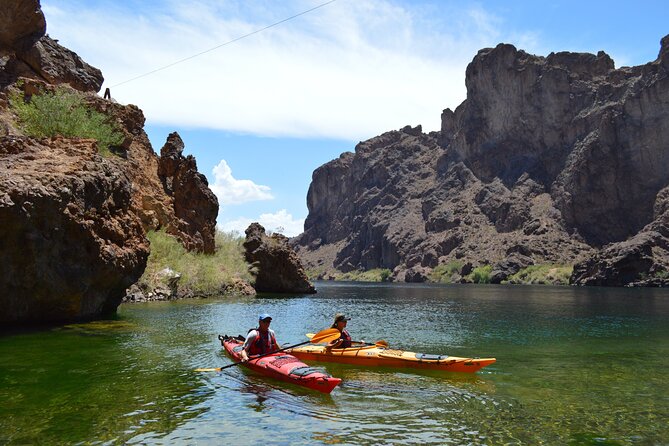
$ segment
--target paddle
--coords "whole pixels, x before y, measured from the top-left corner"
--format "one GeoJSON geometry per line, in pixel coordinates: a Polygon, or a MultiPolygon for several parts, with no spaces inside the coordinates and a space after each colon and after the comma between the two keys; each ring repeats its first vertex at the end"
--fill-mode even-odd
{"type": "MultiPolygon", "coordinates": [[[[287,350],[303,345],[311,343],[318,343],[329,342],[339,338],[340,332],[335,328],[323,330],[317,333],[308,341],[289,346],[261,355],[255,356],[250,359],[256,359],[287,350]]],[[[200,368],[194,370],[197,372],[217,372],[240,364],[243,362],[236,362],[223,367],[215,368],[200,368]]]]}
{"type": "MultiPolygon", "coordinates": [[[[351,341],[358,344],[360,344],[370,346],[375,346],[384,348],[388,348],[389,346],[388,342],[384,340],[378,340],[374,343],[369,343],[362,341],[351,341]]],[[[308,333],[306,335],[308,338],[312,338],[316,335],[312,333],[308,333]]]]}

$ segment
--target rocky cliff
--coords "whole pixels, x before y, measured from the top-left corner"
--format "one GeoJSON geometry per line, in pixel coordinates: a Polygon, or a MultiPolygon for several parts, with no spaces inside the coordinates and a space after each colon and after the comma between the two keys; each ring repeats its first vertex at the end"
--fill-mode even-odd
{"type": "Polygon", "coordinates": [[[664,228],[664,189],[669,183],[669,151],[665,142],[669,140],[669,36],[663,39],[658,59],[643,66],[616,68],[607,54],[552,53],[546,57],[534,56],[505,44],[479,51],[466,70],[467,99],[454,111],[443,110],[441,131],[425,135],[419,127],[392,131],[357,145],[354,153],[347,153],[316,170],[307,197],[309,212],[303,234],[293,241],[308,268],[321,271],[390,268],[397,280],[425,280],[434,267],[455,260],[471,265],[494,264],[498,282],[524,266],[542,263],[577,264],[572,280],[576,284],[660,284],[669,266],[664,228]],[[614,273],[624,263],[627,273],[614,273]]]}
{"type": "Polygon", "coordinates": [[[6,0],[0,12],[0,258],[6,271],[0,278],[0,324],[10,324],[88,319],[115,311],[127,288],[140,277],[145,267],[149,249],[145,231],[163,228],[178,238],[186,248],[209,253],[214,251],[215,220],[218,210],[217,199],[208,187],[205,177],[198,173],[194,158],[181,155],[185,145],[175,132],[169,136],[160,156],[156,155],[143,128],[145,120],[141,110],[133,105],[121,105],[96,96],[103,81],[101,72],[83,61],[74,53],[45,35],[46,25],[38,0],[6,0]],[[17,125],[8,101],[9,92],[20,92],[28,101],[33,94],[53,91],[57,84],[80,92],[89,107],[105,114],[123,133],[123,143],[109,156],[102,156],[96,140],[58,137],[40,139],[25,136],[17,125]]]}

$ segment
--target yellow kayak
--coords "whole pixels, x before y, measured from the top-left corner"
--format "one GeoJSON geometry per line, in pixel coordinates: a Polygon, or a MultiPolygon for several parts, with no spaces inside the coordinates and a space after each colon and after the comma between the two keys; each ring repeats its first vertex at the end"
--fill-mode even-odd
{"type": "Polygon", "coordinates": [[[301,360],[306,361],[317,361],[343,363],[375,367],[379,366],[440,370],[455,372],[467,372],[472,373],[495,362],[497,358],[467,358],[443,355],[425,354],[385,348],[378,345],[365,346],[337,349],[328,349],[323,345],[307,345],[291,349],[290,353],[301,360]]]}

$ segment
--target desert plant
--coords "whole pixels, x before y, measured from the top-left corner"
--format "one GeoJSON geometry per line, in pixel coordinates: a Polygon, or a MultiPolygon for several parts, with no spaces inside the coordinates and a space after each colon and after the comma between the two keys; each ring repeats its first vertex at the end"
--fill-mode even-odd
{"type": "Polygon", "coordinates": [[[27,102],[20,92],[11,93],[9,98],[11,107],[15,112],[18,118],[18,125],[26,135],[38,138],[50,137],[60,135],[67,137],[92,138],[97,140],[100,151],[108,154],[108,147],[121,145],[123,138],[123,133],[111,122],[107,116],[87,106],[82,95],[63,86],[59,86],[54,92],[44,92],[31,96],[27,102]]]}
{"type": "Polygon", "coordinates": [[[150,231],[147,235],[151,245],[151,250],[144,274],[139,282],[151,289],[161,285],[158,272],[168,267],[182,275],[178,286],[190,289],[203,294],[214,294],[220,291],[223,285],[229,283],[236,278],[240,278],[248,282],[252,280],[247,264],[244,259],[242,246],[243,240],[238,234],[217,232],[216,237],[216,250],[214,254],[206,254],[187,251],[176,238],[162,231],[150,231]]]}
{"type": "Polygon", "coordinates": [[[538,265],[532,265],[521,270],[507,279],[507,283],[518,284],[542,284],[565,285],[569,284],[569,279],[573,271],[573,266],[569,265],[543,264],[538,265]]]}
{"type": "Polygon", "coordinates": [[[444,264],[437,265],[430,275],[430,281],[440,283],[451,283],[453,275],[459,274],[463,266],[463,262],[455,260],[444,264]]]}
{"type": "Polygon", "coordinates": [[[388,280],[392,272],[388,269],[384,269],[378,268],[365,271],[353,271],[345,273],[335,274],[335,280],[342,281],[371,282],[384,282],[388,280]]]}
{"type": "Polygon", "coordinates": [[[473,270],[467,277],[468,281],[481,284],[490,283],[490,274],[492,270],[492,265],[483,265],[475,268],[473,270]]]}

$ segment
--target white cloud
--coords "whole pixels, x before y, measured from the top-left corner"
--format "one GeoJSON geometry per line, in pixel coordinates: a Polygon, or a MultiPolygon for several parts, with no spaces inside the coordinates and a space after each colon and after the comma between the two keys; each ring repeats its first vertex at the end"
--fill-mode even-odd
{"type": "MultiPolygon", "coordinates": [[[[497,22],[477,6],[438,6],[451,9],[447,13],[405,8],[387,0],[341,0],[295,19],[151,75],[112,88],[112,96],[121,102],[139,104],[150,122],[158,124],[201,127],[272,136],[327,137],[360,140],[409,124],[423,124],[425,130],[438,130],[442,108],[455,108],[465,97],[464,73],[466,65],[481,47],[495,45],[498,39],[497,22]]],[[[88,2],[68,1],[42,0],[50,34],[95,66],[101,68],[109,86],[201,52],[315,6],[318,2],[301,0],[281,2],[260,0],[165,2],[158,4],[140,2],[148,10],[133,10],[105,1],[88,2]]]]}
{"type": "Polygon", "coordinates": [[[221,160],[218,165],[213,168],[214,182],[210,187],[217,197],[220,205],[235,205],[253,201],[266,200],[270,200],[274,198],[270,192],[270,187],[256,184],[253,181],[244,179],[240,180],[234,178],[231,169],[225,160],[221,160]]]}
{"type": "Polygon", "coordinates": [[[296,219],[283,208],[275,213],[269,213],[261,214],[258,218],[254,219],[243,217],[230,221],[223,222],[217,226],[219,230],[226,232],[236,231],[243,235],[245,231],[251,223],[256,222],[260,223],[268,231],[275,232],[279,232],[289,237],[293,237],[298,235],[303,232],[304,224],[304,219],[296,219]]]}

